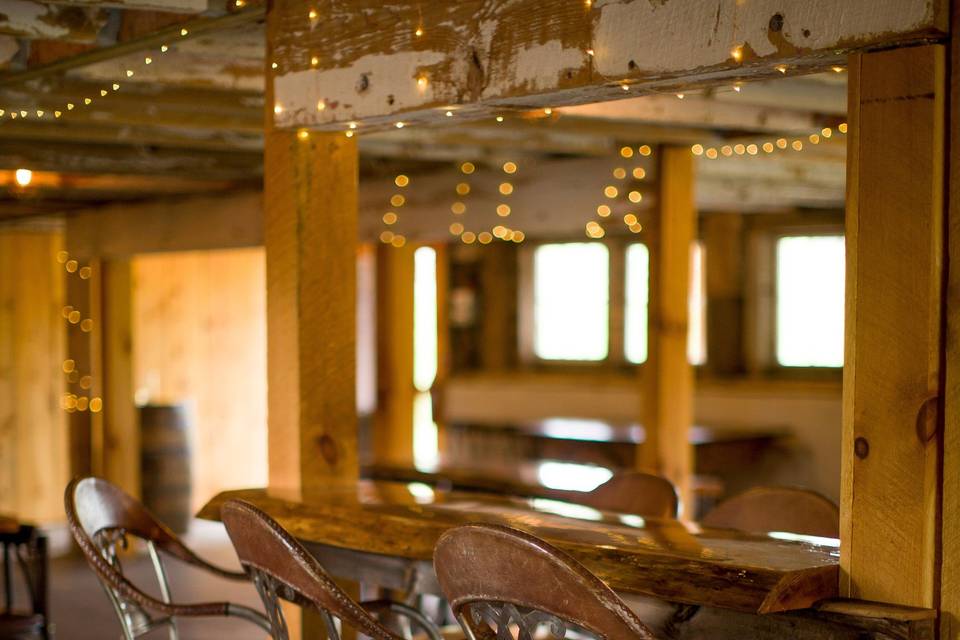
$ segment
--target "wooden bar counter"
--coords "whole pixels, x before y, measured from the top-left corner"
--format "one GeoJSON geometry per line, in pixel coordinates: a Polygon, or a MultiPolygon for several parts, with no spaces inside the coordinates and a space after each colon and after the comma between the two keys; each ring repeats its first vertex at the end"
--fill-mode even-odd
{"type": "Polygon", "coordinates": [[[596,511],[590,508],[558,501],[435,491],[424,485],[361,481],[354,491],[331,491],[326,501],[305,503],[293,496],[270,495],[266,490],[246,490],[221,493],[202,509],[199,517],[218,520],[219,506],[230,497],[247,500],[273,516],[296,537],[306,543],[429,563],[437,540],[446,529],[469,522],[499,523],[527,531],[565,550],[618,591],[672,602],[723,608],[752,613],[766,613],[805,608],[822,599],[837,596],[839,551],[834,541],[797,541],[718,530],[701,530],[693,524],[596,511]]]}

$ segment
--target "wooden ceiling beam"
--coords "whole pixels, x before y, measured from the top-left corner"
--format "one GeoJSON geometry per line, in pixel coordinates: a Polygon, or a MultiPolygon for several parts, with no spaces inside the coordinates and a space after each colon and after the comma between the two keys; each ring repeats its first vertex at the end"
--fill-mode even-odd
{"type": "Polygon", "coordinates": [[[70,7],[78,7],[95,8],[106,7],[110,8],[146,10],[162,12],[197,14],[207,11],[211,8],[210,0],[45,0],[48,4],[60,5],[70,7]]]}
{"type": "Polygon", "coordinates": [[[100,31],[107,22],[107,12],[96,7],[58,6],[32,0],[5,0],[0,7],[0,34],[26,39],[45,39],[87,43],[95,42],[100,31]]]}
{"type": "Polygon", "coordinates": [[[650,92],[672,93],[697,87],[779,77],[782,64],[793,74],[824,70],[843,62],[850,51],[901,45],[946,37],[948,0],[904,0],[894,3],[878,3],[874,0],[810,0],[787,11],[776,1],[704,3],[700,0],[660,2],[546,0],[535,3],[488,0],[436,3],[406,0],[385,4],[379,0],[335,1],[324,7],[322,30],[309,18],[310,0],[290,0],[276,5],[268,39],[277,68],[273,82],[277,109],[274,120],[278,127],[337,129],[357,120],[362,130],[393,126],[398,121],[411,123],[443,121],[449,109],[458,120],[488,116],[505,109],[554,107],[603,101],[650,92]]]}

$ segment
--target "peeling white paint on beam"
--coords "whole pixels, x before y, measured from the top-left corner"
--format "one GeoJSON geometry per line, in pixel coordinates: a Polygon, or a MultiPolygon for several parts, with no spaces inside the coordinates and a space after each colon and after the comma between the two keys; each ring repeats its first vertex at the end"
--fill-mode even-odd
{"type": "Polygon", "coordinates": [[[57,20],[58,9],[30,0],[3,0],[0,4],[0,31],[21,37],[32,38],[59,39],[68,37],[71,31],[66,25],[57,20]]]}
{"type": "MultiPolygon", "coordinates": [[[[434,51],[403,50],[362,55],[344,66],[289,72],[274,78],[275,98],[281,109],[274,119],[278,126],[336,128],[354,120],[374,128],[388,126],[396,121],[436,121],[450,105],[460,105],[459,116],[489,115],[499,109],[568,105],[621,98],[619,83],[627,81],[634,96],[647,90],[670,91],[682,86],[723,83],[742,78],[778,76],[773,66],[783,63],[792,68],[820,69],[859,48],[881,44],[889,46],[946,33],[945,0],[643,0],[594,0],[592,40],[577,43],[518,41],[511,52],[498,51],[493,39],[511,27],[493,20],[457,27],[460,38],[450,50],[434,51]],[[743,64],[730,57],[733,47],[744,47],[743,64]],[[430,77],[431,65],[443,67],[443,77],[430,77]],[[427,88],[417,85],[419,74],[428,75],[427,88]],[[480,69],[471,68],[469,60],[475,53],[480,69]],[[321,100],[326,108],[316,109],[321,100]]],[[[372,51],[369,42],[393,41],[393,32],[384,31],[381,38],[343,43],[342,50],[372,51]]],[[[310,51],[297,51],[298,39],[292,34],[282,44],[295,57],[310,59],[310,51]]],[[[488,0],[492,9],[485,15],[497,15],[492,8],[503,0],[488,0]]],[[[333,57],[319,64],[338,65],[333,57]]],[[[531,2],[531,13],[541,6],[531,2]]]]}
{"type": "Polygon", "coordinates": [[[51,4],[57,4],[77,6],[151,10],[165,12],[199,13],[205,11],[209,8],[208,0],[51,0],[51,4]]]}
{"type": "Polygon", "coordinates": [[[721,64],[731,60],[731,50],[738,45],[760,57],[776,56],[779,50],[771,38],[771,22],[777,14],[783,19],[780,34],[786,42],[801,50],[814,51],[881,39],[891,34],[920,31],[935,23],[938,17],[934,0],[828,0],[824,1],[778,0],[716,0],[712,2],[701,0],[654,2],[643,0],[596,0],[597,19],[593,43],[596,71],[605,76],[621,77],[637,74],[663,75],[721,64]]]}

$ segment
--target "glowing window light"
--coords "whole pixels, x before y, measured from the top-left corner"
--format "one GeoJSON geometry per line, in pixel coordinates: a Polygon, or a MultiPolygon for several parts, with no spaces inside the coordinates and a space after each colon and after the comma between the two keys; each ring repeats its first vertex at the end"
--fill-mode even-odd
{"type": "Polygon", "coordinates": [[[780,365],[794,367],[839,367],[843,366],[844,328],[845,249],[843,236],[795,236],[779,238],[776,249],[776,359],[780,365]]]}
{"type": "Polygon", "coordinates": [[[649,252],[646,244],[636,243],[628,247],[626,253],[625,302],[625,356],[629,362],[638,364],[646,361],[648,353],[648,329],[647,324],[649,292],[649,252]]]}
{"type": "Polygon", "coordinates": [[[607,247],[600,243],[579,243],[549,244],[538,247],[534,254],[534,352],[537,357],[550,360],[596,361],[606,359],[608,352],[609,257],[607,247]]]}
{"type": "Polygon", "coordinates": [[[553,461],[546,461],[538,465],[537,470],[539,483],[548,488],[560,490],[564,490],[588,492],[593,490],[610,479],[613,475],[612,471],[608,468],[591,465],[553,461]]]}
{"type": "Polygon", "coordinates": [[[437,320],[436,251],[429,247],[419,247],[414,254],[414,385],[420,391],[429,391],[437,374],[437,320]]]}

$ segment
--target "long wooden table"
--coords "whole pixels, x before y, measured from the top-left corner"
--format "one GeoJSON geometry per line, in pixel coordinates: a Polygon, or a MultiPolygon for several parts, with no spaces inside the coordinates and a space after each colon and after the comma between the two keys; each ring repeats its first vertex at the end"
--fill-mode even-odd
{"type": "Polygon", "coordinates": [[[498,523],[528,531],[567,551],[612,587],[661,637],[772,640],[910,640],[933,637],[936,611],[838,599],[838,541],[777,534],[765,536],[726,530],[703,529],[692,523],[604,512],[559,501],[434,490],[423,484],[361,480],[355,487],[327,491],[322,498],[304,502],[298,496],[258,489],[228,491],[215,496],[197,515],[218,521],[220,506],[228,499],[244,499],[272,515],[313,553],[334,576],[413,593],[441,594],[432,566],[432,551],[439,536],[449,528],[470,522],[498,523]]]}

